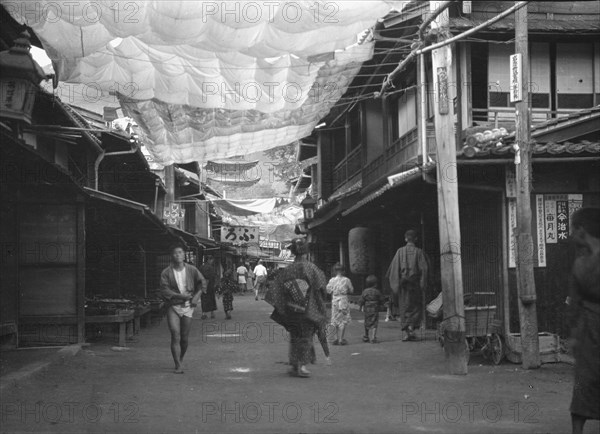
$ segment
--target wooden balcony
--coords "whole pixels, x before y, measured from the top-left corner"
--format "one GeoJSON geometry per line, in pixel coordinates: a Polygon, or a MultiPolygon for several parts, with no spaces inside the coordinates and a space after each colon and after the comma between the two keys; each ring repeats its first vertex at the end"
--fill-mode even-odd
{"type": "MultiPolygon", "coordinates": [[[[473,123],[483,127],[494,128],[504,127],[511,131],[515,129],[515,107],[493,107],[491,108],[472,108],[473,123]]],[[[531,121],[533,125],[548,121],[552,119],[563,117],[573,113],[581,109],[567,110],[562,110],[554,111],[547,109],[537,109],[533,108],[531,111],[531,121]]]]}
{"type": "Polygon", "coordinates": [[[335,167],[333,173],[333,186],[334,192],[360,171],[362,163],[361,159],[362,150],[362,146],[358,146],[353,150],[339,163],[335,167]]]}
{"type": "MultiPolygon", "coordinates": [[[[389,176],[392,172],[401,171],[404,165],[407,169],[414,166],[417,162],[420,152],[417,128],[413,128],[401,137],[394,141],[384,152],[384,153],[368,164],[362,171],[362,182],[363,188],[379,181],[383,178],[389,176]]],[[[427,145],[429,154],[435,154],[435,133],[433,123],[428,123],[427,130],[427,145]]]]}

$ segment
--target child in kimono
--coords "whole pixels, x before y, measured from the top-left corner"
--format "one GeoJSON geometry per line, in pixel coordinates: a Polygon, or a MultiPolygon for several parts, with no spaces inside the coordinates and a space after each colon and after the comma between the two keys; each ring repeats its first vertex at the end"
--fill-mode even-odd
{"type": "Polygon", "coordinates": [[[380,291],[377,289],[378,279],[373,275],[369,275],[366,279],[366,288],[363,292],[359,301],[359,305],[364,314],[364,321],[365,333],[363,338],[363,342],[379,343],[376,336],[379,317],[379,309],[384,303],[384,298],[380,291]],[[372,330],[372,336],[370,339],[370,333],[372,330]]]}
{"type": "Polygon", "coordinates": [[[224,274],[224,278],[222,279],[219,292],[222,296],[222,300],[224,311],[226,315],[226,319],[231,319],[231,315],[230,313],[233,309],[233,294],[237,289],[238,285],[236,283],[233,279],[231,270],[227,270],[224,274]]]}

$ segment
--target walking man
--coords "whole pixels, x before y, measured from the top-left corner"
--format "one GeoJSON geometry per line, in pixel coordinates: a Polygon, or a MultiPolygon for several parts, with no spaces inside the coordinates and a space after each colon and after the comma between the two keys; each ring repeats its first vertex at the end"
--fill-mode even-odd
{"type": "Polygon", "coordinates": [[[168,324],[171,334],[171,351],[175,365],[175,373],[183,374],[182,362],[188,347],[188,338],[191,327],[193,313],[201,294],[206,293],[207,281],[197,268],[184,262],[185,251],[182,246],[178,245],[171,248],[171,265],[163,270],[161,274],[160,285],[161,294],[168,305],[167,316],[168,324]]]}
{"type": "Polygon", "coordinates": [[[259,293],[264,294],[265,287],[268,273],[266,267],[263,265],[262,260],[259,260],[253,272],[255,276],[254,288],[255,294],[255,300],[258,300],[259,293]]]}
{"type": "Polygon", "coordinates": [[[237,269],[236,271],[237,277],[237,281],[239,286],[239,290],[242,295],[243,295],[247,288],[247,284],[248,270],[241,261],[240,264],[237,269]]]}
{"type": "Polygon", "coordinates": [[[428,264],[425,254],[420,248],[416,247],[417,235],[416,230],[408,230],[405,234],[406,245],[397,251],[388,269],[386,275],[393,293],[397,295],[401,328],[403,332],[403,341],[416,340],[414,330],[420,327],[422,319],[422,296],[427,282],[428,264]]]}

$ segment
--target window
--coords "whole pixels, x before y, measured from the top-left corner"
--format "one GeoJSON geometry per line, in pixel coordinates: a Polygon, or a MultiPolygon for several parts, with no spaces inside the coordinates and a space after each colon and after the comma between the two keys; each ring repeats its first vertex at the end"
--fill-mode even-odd
{"type": "MultiPolygon", "coordinates": [[[[557,43],[552,45],[545,42],[532,42],[530,46],[530,77],[529,84],[532,109],[582,109],[594,106],[594,46],[590,43],[557,43]],[[551,72],[552,64],[550,51],[556,47],[555,73],[553,78],[551,72]],[[555,95],[552,95],[552,79],[556,87],[555,95]]],[[[514,105],[509,102],[509,56],[515,53],[513,44],[489,44],[488,69],[488,108],[510,107],[514,105]]]]}
{"type": "Polygon", "coordinates": [[[361,144],[362,140],[362,133],[361,126],[362,128],[361,115],[361,111],[360,107],[357,107],[351,111],[347,119],[349,130],[350,137],[349,140],[350,147],[348,151],[350,151],[354,149],[361,144]]]}
{"type": "Polygon", "coordinates": [[[530,84],[529,88],[532,108],[551,109],[551,103],[550,96],[551,92],[550,85],[550,45],[547,43],[532,43],[530,50],[530,84]]]}
{"type": "Polygon", "coordinates": [[[418,109],[416,97],[416,89],[409,89],[398,97],[390,100],[389,105],[389,109],[391,125],[391,141],[393,142],[406,134],[417,126],[417,111],[418,109]]]}
{"type": "Polygon", "coordinates": [[[333,159],[335,166],[344,159],[346,155],[346,127],[336,127],[331,133],[331,137],[333,148],[333,159]]]}
{"type": "Polygon", "coordinates": [[[416,127],[417,123],[417,114],[416,93],[416,89],[408,89],[400,98],[398,104],[398,139],[416,127]]]}
{"type": "Polygon", "coordinates": [[[593,82],[593,45],[580,43],[558,43],[556,47],[556,105],[558,110],[563,109],[580,109],[592,107],[594,105],[593,96],[594,89],[593,82]]]}
{"type": "Polygon", "coordinates": [[[366,163],[369,163],[378,157],[383,153],[384,146],[383,127],[383,117],[382,102],[379,98],[365,101],[366,145],[366,163]]]}

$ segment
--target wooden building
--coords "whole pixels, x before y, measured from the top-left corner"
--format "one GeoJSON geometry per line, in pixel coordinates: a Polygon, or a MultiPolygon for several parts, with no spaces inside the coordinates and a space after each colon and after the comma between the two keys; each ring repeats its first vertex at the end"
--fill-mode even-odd
{"type": "MultiPolygon", "coordinates": [[[[429,2],[412,2],[399,13],[390,15],[373,30],[377,51],[372,60],[364,64],[341,103],[323,121],[326,125],[318,129],[318,161],[313,187],[320,205],[309,227],[316,240],[316,258],[327,273],[337,260],[349,265],[349,231],[356,227],[369,227],[375,248],[371,269],[381,280],[407,229],[418,230],[421,245],[430,257],[433,271],[426,296],[429,301],[440,291],[440,270],[433,108],[437,97],[432,85],[431,55],[425,56],[426,84],[417,82],[417,62],[409,63],[382,98],[378,96],[383,80],[411,50],[411,41],[418,39],[419,27],[429,12],[429,2]],[[426,132],[420,136],[418,127],[421,113],[425,114],[426,132]],[[420,90],[425,94],[424,110],[420,112],[420,90]]],[[[572,256],[563,224],[560,240],[551,239],[557,228],[545,227],[559,210],[566,211],[566,220],[577,206],[600,206],[600,121],[600,43],[600,13],[591,2],[536,2],[529,7],[529,29],[531,72],[532,137],[536,143],[533,154],[532,227],[538,229],[535,274],[538,297],[539,330],[564,334],[566,327],[564,317],[568,275],[572,256]]],[[[518,331],[516,285],[511,238],[514,209],[511,189],[514,166],[514,107],[508,101],[509,57],[514,48],[514,16],[510,16],[476,34],[453,44],[453,68],[449,75],[450,96],[455,106],[462,266],[464,293],[488,292],[479,302],[496,305],[506,333],[518,331]],[[500,139],[479,142],[471,137],[505,127],[500,139]]],[[[471,10],[463,9],[463,1],[450,5],[450,28],[455,35],[514,5],[510,2],[493,2],[493,13],[488,2],[472,2],[471,10]]],[[[356,288],[362,288],[364,275],[350,275],[356,288]]]]}

